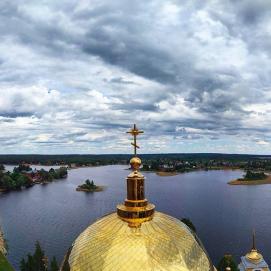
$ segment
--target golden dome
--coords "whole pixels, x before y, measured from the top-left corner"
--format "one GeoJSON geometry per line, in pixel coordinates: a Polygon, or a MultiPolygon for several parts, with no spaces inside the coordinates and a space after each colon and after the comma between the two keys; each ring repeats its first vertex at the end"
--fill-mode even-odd
{"type": "Polygon", "coordinates": [[[263,257],[256,249],[252,249],[249,253],[246,254],[246,258],[250,261],[254,263],[259,263],[263,258],[263,257]]]}
{"type": "Polygon", "coordinates": [[[137,228],[130,228],[126,222],[121,220],[116,213],[111,214],[104,217],[88,227],[74,242],[68,261],[71,271],[134,271],[138,270],[143,271],[201,271],[214,270],[205,251],[194,234],[192,234],[188,227],[179,220],[165,214],[156,211],[152,220],[142,223],[141,227],[137,228]]]}

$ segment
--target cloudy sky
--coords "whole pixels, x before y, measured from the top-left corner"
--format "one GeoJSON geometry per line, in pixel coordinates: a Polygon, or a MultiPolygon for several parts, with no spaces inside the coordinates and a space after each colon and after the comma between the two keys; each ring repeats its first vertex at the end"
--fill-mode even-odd
{"type": "Polygon", "coordinates": [[[131,1],[127,0],[46,0],[41,1],[0,0],[0,7],[0,153],[130,153],[129,138],[124,132],[134,123],[146,131],[140,140],[142,153],[186,152],[210,152],[271,154],[271,0],[222,0],[218,1],[166,0],[131,1]]]}

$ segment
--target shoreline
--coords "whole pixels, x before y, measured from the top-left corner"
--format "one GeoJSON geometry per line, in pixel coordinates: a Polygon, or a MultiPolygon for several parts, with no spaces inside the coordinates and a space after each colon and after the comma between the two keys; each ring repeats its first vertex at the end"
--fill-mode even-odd
{"type": "Polygon", "coordinates": [[[94,189],[89,190],[91,189],[81,188],[79,185],[76,189],[76,191],[83,192],[99,192],[104,191],[106,187],[104,186],[98,186],[94,189]]]}
{"type": "Polygon", "coordinates": [[[172,172],[168,172],[159,171],[155,172],[155,174],[161,177],[174,176],[181,174],[183,173],[181,172],[176,172],[178,171],[172,172]]]}

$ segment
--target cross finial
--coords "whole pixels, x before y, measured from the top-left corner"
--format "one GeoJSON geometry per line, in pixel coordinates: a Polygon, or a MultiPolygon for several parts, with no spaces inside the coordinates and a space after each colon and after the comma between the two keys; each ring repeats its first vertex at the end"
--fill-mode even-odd
{"type": "Polygon", "coordinates": [[[136,124],[134,124],[133,128],[126,132],[132,135],[134,139],[134,142],[131,143],[132,146],[134,146],[134,156],[138,155],[137,154],[137,148],[141,148],[137,145],[136,139],[137,141],[137,136],[140,134],[144,133],[143,131],[139,130],[138,129],[136,126],[136,124]]]}
{"type": "Polygon", "coordinates": [[[256,250],[256,239],[255,241],[256,237],[255,229],[253,229],[253,242],[252,249],[256,250]]]}

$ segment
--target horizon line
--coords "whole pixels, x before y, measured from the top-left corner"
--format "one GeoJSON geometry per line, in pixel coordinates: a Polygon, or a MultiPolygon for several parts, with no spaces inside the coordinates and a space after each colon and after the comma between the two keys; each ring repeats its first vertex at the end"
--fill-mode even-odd
{"type": "MultiPolygon", "coordinates": [[[[167,152],[163,153],[144,153],[138,154],[138,156],[145,155],[178,155],[182,154],[186,155],[193,154],[197,155],[200,154],[205,155],[203,154],[223,155],[238,155],[243,156],[247,155],[252,156],[271,156],[271,154],[263,154],[243,153],[228,153],[210,152],[167,152]]],[[[19,153],[17,154],[0,154],[0,156],[21,156],[23,155],[28,156],[32,155],[43,156],[55,156],[59,155],[63,156],[74,155],[86,156],[90,155],[95,156],[114,155],[132,155],[134,154],[126,153],[108,153],[94,154],[88,153],[90,154],[82,153],[68,153],[64,154],[58,153],[52,154],[46,153],[48,154],[30,153],[19,153]]]]}

